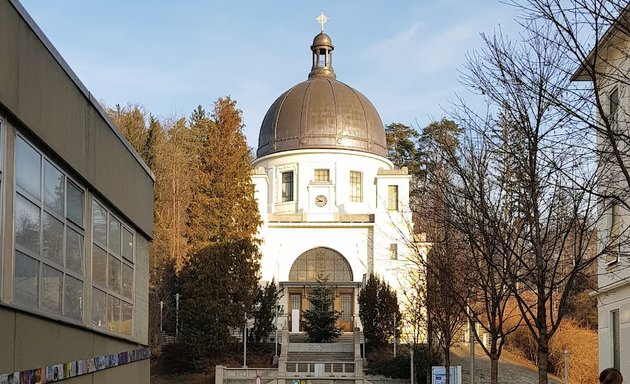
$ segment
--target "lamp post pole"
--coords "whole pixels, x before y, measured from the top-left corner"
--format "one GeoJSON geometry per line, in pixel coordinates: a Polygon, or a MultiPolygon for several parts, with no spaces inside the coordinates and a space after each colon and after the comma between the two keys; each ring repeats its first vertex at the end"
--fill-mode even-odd
{"type": "Polygon", "coordinates": [[[414,384],[414,352],[413,343],[411,343],[410,346],[410,384],[414,384]]]}
{"type": "Polygon", "coordinates": [[[397,355],[397,321],[396,312],[394,312],[394,341],[393,352],[393,356],[396,357],[397,355]]]}
{"type": "Polygon", "coordinates": [[[179,293],[177,293],[175,294],[176,304],[176,339],[178,339],[179,333],[179,301],[180,297],[181,297],[179,293]]]}
{"type": "Polygon", "coordinates": [[[563,356],[564,354],[564,384],[569,384],[569,352],[565,347],[564,351],[563,356]]]}
{"type": "Polygon", "coordinates": [[[246,359],[247,338],[247,315],[245,312],[245,323],[243,333],[243,368],[247,368],[246,359]]]}
{"type": "Polygon", "coordinates": [[[164,302],[162,301],[160,301],[160,337],[161,337],[163,330],[163,310],[164,302]]]}

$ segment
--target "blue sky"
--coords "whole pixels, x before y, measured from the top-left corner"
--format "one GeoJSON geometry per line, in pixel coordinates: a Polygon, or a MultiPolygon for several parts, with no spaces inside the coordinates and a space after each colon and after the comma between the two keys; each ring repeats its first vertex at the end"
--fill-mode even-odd
{"type": "Polygon", "coordinates": [[[187,116],[199,103],[208,109],[218,97],[228,95],[237,101],[244,114],[246,136],[250,145],[256,147],[259,127],[266,110],[277,97],[291,86],[306,79],[311,65],[310,43],[320,29],[315,19],[323,10],[330,19],[325,28],[335,46],[333,63],[337,78],[365,94],[376,106],[385,124],[396,122],[422,127],[432,120],[441,118],[456,94],[469,97],[457,81],[467,52],[479,48],[481,44],[480,32],[492,33],[500,26],[504,33],[513,35],[517,30],[515,10],[496,0],[396,0],[317,0],[219,1],[197,0],[176,1],[140,0],[21,0],[24,6],[90,91],[108,105],[138,103],[160,118],[187,116]]]}

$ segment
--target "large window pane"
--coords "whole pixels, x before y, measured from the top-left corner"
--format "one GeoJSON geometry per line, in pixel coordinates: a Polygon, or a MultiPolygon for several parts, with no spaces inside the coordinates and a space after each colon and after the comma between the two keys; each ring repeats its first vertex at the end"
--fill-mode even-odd
{"type": "Polygon", "coordinates": [[[389,185],[388,188],[388,210],[395,211],[399,210],[398,199],[398,186],[396,185],[389,185]]]}
{"type": "Polygon", "coordinates": [[[123,264],[122,275],[122,295],[127,298],[133,299],[133,269],[130,265],[123,264]]]}
{"type": "Polygon", "coordinates": [[[108,301],[107,312],[107,329],[115,332],[119,332],[120,328],[120,318],[121,300],[109,295],[108,294],[107,303],[108,301]]]}
{"type": "Polygon", "coordinates": [[[66,267],[70,270],[79,274],[83,275],[84,243],[84,239],[82,235],[72,229],[68,227],[66,233],[66,267]]]}
{"type": "Polygon", "coordinates": [[[122,303],[122,313],[121,328],[120,330],[122,334],[131,335],[132,333],[132,321],[133,305],[124,301],[122,303]]]}
{"type": "Polygon", "coordinates": [[[109,215],[109,242],[108,247],[109,251],[112,251],[119,255],[121,254],[121,226],[120,221],[116,220],[112,215],[109,215]]]}
{"type": "Polygon", "coordinates": [[[45,207],[61,216],[64,216],[64,203],[65,177],[61,172],[49,162],[45,160],[44,165],[44,203],[45,207]]]}
{"type": "Polygon", "coordinates": [[[131,232],[125,228],[123,230],[123,254],[124,258],[132,262],[133,262],[133,236],[132,232],[131,232]]]}
{"type": "Polygon", "coordinates": [[[40,252],[39,246],[40,246],[39,236],[40,230],[40,211],[38,207],[20,195],[16,195],[15,212],[15,239],[17,244],[22,246],[39,256],[40,252]]]}
{"type": "Polygon", "coordinates": [[[92,292],[92,322],[94,326],[102,327],[106,327],[106,307],[107,297],[106,293],[93,287],[92,292]]]}
{"type": "Polygon", "coordinates": [[[64,288],[64,316],[66,316],[78,320],[82,320],[83,288],[83,282],[66,274],[66,278],[64,288]]]}
{"type": "Polygon", "coordinates": [[[103,287],[106,287],[107,253],[102,249],[94,244],[93,249],[92,274],[92,278],[94,283],[98,284],[103,287]]]}
{"type": "Polygon", "coordinates": [[[38,199],[40,198],[41,175],[41,155],[32,147],[20,137],[16,137],[15,150],[15,160],[16,184],[34,197],[38,199]]]}
{"type": "Polygon", "coordinates": [[[16,251],[15,254],[15,265],[14,288],[14,299],[16,303],[26,305],[37,309],[39,305],[38,294],[38,285],[39,265],[38,261],[20,252],[16,251]]]}
{"type": "Polygon", "coordinates": [[[64,224],[52,216],[45,212],[44,211],[43,240],[43,253],[44,257],[57,263],[58,265],[63,266],[63,238],[64,224]]]}
{"type": "Polygon", "coordinates": [[[95,201],[93,204],[93,232],[94,240],[99,242],[105,246],[107,245],[107,214],[104,208],[97,203],[95,201]]]}
{"type": "Polygon", "coordinates": [[[293,177],[294,175],[292,170],[288,172],[283,172],[281,175],[282,182],[281,189],[282,197],[282,202],[286,202],[293,201],[293,177]]]}
{"type": "Polygon", "coordinates": [[[48,310],[56,314],[61,314],[62,293],[63,273],[56,269],[48,266],[44,264],[42,278],[42,299],[41,303],[43,308],[48,310]]]}
{"type": "Polygon", "coordinates": [[[362,173],[357,171],[350,171],[350,202],[362,202],[362,173]]]}
{"type": "Polygon", "coordinates": [[[108,288],[113,292],[120,294],[121,290],[121,261],[113,256],[109,254],[108,277],[108,288]]]}
{"type": "Polygon", "coordinates": [[[84,200],[83,191],[79,188],[72,182],[68,181],[67,186],[67,218],[74,222],[77,225],[82,228],[84,227],[83,219],[84,211],[84,200]]]}

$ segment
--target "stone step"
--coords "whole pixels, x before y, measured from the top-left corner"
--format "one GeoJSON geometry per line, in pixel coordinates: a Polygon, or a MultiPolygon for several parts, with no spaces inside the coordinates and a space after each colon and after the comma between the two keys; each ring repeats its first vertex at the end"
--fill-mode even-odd
{"type": "MultiPolygon", "coordinates": [[[[292,333],[290,334],[289,335],[289,342],[292,343],[308,343],[308,335],[304,333],[292,333]]],[[[340,342],[346,342],[351,343],[354,341],[354,337],[353,333],[344,333],[339,336],[339,337],[335,342],[339,343],[340,342]]]]}
{"type": "Polygon", "coordinates": [[[287,361],[314,362],[354,362],[354,353],[350,352],[290,352],[287,356],[287,361]]]}

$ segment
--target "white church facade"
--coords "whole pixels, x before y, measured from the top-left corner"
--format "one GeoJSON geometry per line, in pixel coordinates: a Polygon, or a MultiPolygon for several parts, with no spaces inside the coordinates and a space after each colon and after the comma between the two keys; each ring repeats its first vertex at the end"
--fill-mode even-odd
{"type": "Polygon", "coordinates": [[[358,91],[337,80],[332,67],[333,44],[329,36],[322,32],[315,37],[312,47],[313,65],[307,80],[296,85],[281,95],[270,107],[261,125],[253,177],[262,223],[259,233],[262,243],[261,277],[264,282],[274,280],[280,284],[282,313],[278,326],[293,332],[300,332],[299,321],[304,310],[308,309],[308,292],[321,275],[334,290],[334,309],[341,313],[339,324],[344,332],[352,331],[355,326],[360,328],[358,300],[359,289],[371,272],[385,279],[392,287],[401,292],[409,275],[412,232],[412,217],[408,207],[410,176],[405,169],[399,170],[388,160],[384,126],[378,113],[370,101],[358,91]]]}

